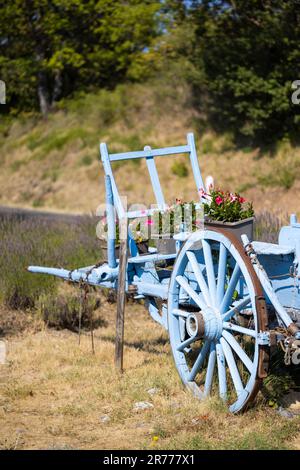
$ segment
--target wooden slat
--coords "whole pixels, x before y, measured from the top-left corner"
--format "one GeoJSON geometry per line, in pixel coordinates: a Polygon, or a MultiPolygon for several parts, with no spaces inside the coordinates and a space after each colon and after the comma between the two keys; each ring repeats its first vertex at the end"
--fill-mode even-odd
{"type": "MultiPolygon", "coordinates": [[[[155,163],[154,158],[153,156],[146,158],[146,162],[150,177],[152,185],[153,190],[155,195],[157,204],[162,208],[165,206],[164,196],[163,195],[155,163]]],[[[146,151],[151,151],[151,147],[149,146],[145,146],[144,149],[146,151]]]]}
{"type": "Polygon", "coordinates": [[[173,154],[190,153],[190,147],[187,145],[184,146],[168,147],[160,149],[151,149],[151,151],[147,150],[141,151],[129,152],[109,154],[109,159],[111,162],[115,161],[131,159],[140,158],[145,158],[149,157],[173,155],[173,154]]]}
{"type": "MultiPolygon", "coordinates": [[[[117,301],[116,328],[115,351],[115,365],[117,369],[121,372],[123,371],[123,359],[124,337],[124,324],[125,312],[126,290],[126,282],[127,260],[127,238],[120,240],[120,249],[119,272],[118,278],[117,301]]],[[[120,233],[127,233],[127,219],[125,218],[120,221],[120,233]]]]}

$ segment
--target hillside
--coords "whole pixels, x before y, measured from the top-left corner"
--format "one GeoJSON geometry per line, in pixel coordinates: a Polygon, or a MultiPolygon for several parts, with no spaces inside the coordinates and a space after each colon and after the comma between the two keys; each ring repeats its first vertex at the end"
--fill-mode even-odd
{"type": "MultiPolygon", "coordinates": [[[[261,154],[259,149],[236,149],[229,135],[217,136],[198,123],[203,122],[203,116],[199,115],[192,109],[190,91],[184,83],[163,83],[159,81],[143,84],[121,85],[114,91],[101,91],[97,93],[78,95],[71,100],[61,102],[58,109],[45,120],[30,114],[15,118],[9,126],[4,121],[0,127],[0,204],[74,212],[94,212],[99,204],[104,201],[103,171],[99,162],[99,141],[106,141],[110,151],[140,150],[145,144],[154,147],[184,144],[186,132],[194,131],[200,165],[204,176],[213,175],[217,185],[233,191],[237,190],[253,201],[256,210],[268,209],[285,213],[300,210],[300,179],[300,150],[291,147],[288,141],[280,141],[274,151],[261,154]]],[[[158,160],[158,169],[166,199],[171,202],[176,196],[187,200],[197,198],[191,172],[187,171],[188,163],[183,156],[178,156],[174,166],[174,157],[158,160]]],[[[128,194],[130,202],[139,203],[154,202],[150,189],[148,174],[143,162],[116,164],[116,179],[122,194],[128,194]]]]}

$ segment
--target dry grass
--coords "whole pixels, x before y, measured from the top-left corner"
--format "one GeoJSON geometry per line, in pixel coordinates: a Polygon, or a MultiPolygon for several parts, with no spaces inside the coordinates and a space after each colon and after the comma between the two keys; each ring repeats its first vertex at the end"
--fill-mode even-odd
{"type": "MultiPolygon", "coordinates": [[[[7,365],[0,365],[0,447],[6,449],[53,449],[57,448],[112,449],[158,448],[207,449],[266,449],[299,448],[300,419],[287,420],[259,402],[255,408],[240,417],[231,415],[216,401],[199,402],[183,389],[172,360],[167,334],[152,321],[141,305],[129,304],[126,311],[125,373],[120,377],[114,369],[114,306],[104,302],[99,313],[105,322],[95,333],[96,354],[92,355],[89,335],[84,334],[79,347],[77,335],[72,332],[48,330],[38,322],[34,325],[26,313],[10,313],[2,323],[8,349],[7,365]],[[140,412],[133,411],[134,403],[148,400],[154,407],[140,412]],[[24,333],[14,334],[16,319],[19,331],[26,329],[24,333]],[[158,390],[153,396],[147,392],[152,387],[158,390]],[[109,415],[109,421],[102,422],[103,415],[109,415]]],[[[194,115],[185,105],[189,91],[168,87],[175,95],[169,97],[138,84],[117,100],[118,119],[104,120],[105,110],[98,115],[97,106],[103,102],[93,97],[69,112],[58,111],[46,121],[15,122],[0,146],[0,204],[18,205],[76,212],[94,212],[99,203],[104,202],[103,172],[98,160],[98,140],[106,141],[112,151],[135,150],[149,143],[152,147],[184,144],[186,133],[194,128],[194,115]]],[[[284,213],[300,209],[300,185],[297,181],[300,151],[286,144],[279,147],[273,156],[266,154],[261,158],[257,151],[234,151],[228,139],[198,132],[196,136],[199,160],[204,176],[214,175],[216,184],[232,190],[240,190],[253,201],[256,210],[267,209],[284,213]]],[[[143,162],[140,166],[129,163],[116,168],[116,178],[121,194],[128,194],[130,202],[153,203],[147,170],[143,162]]],[[[158,169],[167,202],[179,197],[189,200],[197,196],[191,171],[185,178],[172,173],[173,158],[158,159],[158,169]]],[[[0,306],[0,316],[8,313],[0,306]]]]}
{"type": "Polygon", "coordinates": [[[8,357],[6,365],[2,365],[0,371],[0,447],[6,449],[134,449],[138,448],[155,449],[170,449],[174,448],[191,449],[227,449],[240,448],[261,449],[298,447],[300,424],[299,418],[288,420],[279,416],[275,410],[267,408],[261,403],[244,415],[236,416],[228,414],[221,404],[215,401],[199,402],[183,389],[172,361],[167,334],[151,320],[142,305],[128,303],[126,312],[125,371],[121,377],[113,367],[114,347],[114,321],[115,305],[103,303],[101,314],[107,325],[95,331],[95,356],[91,352],[91,341],[88,333],[83,335],[79,347],[77,335],[69,332],[44,329],[38,332],[30,330],[20,335],[7,338],[8,357]],[[154,407],[140,412],[133,411],[134,404],[140,401],[149,401],[154,407]],[[101,421],[102,415],[108,415],[110,419],[107,423],[101,421]],[[154,387],[157,393],[152,395],[147,392],[154,387]]]}
{"type": "MultiPolygon", "coordinates": [[[[300,149],[291,147],[287,141],[279,143],[273,153],[266,152],[261,155],[258,150],[243,149],[238,151],[234,148],[229,136],[217,136],[210,132],[197,130],[197,117],[189,104],[190,91],[182,84],[131,85],[111,93],[97,95],[71,101],[67,106],[68,111],[59,111],[49,116],[48,121],[16,120],[0,144],[0,204],[17,205],[75,212],[94,212],[99,204],[104,202],[104,190],[103,171],[99,160],[98,141],[106,141],[111,151],[137,150],[147,144],[154,147],[185,144],[185,134],[194,129],[200,164],[204,177],[210,174],[214,176],[217,185],[234,190],[240,190],[253,201],[256,210],[266,209],[287,212],[298,211],[300,207],[300,182],[296,181],[300,173],[300,149]]],[[[151,189],[146,164],[136,165],[130,162],[117,166],[116,178],[121,194],[128,196],[131,203],[155,203],[151,189]]],[[[156,159],[166,200],[172,202],[176,196],[188,200],[197,198],[196,190],[191,172],[185,177],[176,176],[172,171],[174,158],[156,159]]],[[[179,161],[183,161],[184,157],[178,156],[179,161]]]]}

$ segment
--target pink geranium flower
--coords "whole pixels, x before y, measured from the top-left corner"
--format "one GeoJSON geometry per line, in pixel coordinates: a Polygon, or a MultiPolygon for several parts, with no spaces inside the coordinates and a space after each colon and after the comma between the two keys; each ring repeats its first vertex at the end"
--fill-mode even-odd
{"type": "Polygon", "coordinates": [[[217,205],[221,205],[223,201],[222,197],[218,196],[215,201],[217,205]]]}
{"type": "Polygon", "coordinates": [[[148,219],[146,222],[146,225],[150,226],[154,225],[154,221],[152,219],[148,219]]]}
{"type": "Polygon", "coordinates": [[[230,202],[234,202],[237,201],[238,197],[235,195],[231,193],[230,194],[230,202]]]}

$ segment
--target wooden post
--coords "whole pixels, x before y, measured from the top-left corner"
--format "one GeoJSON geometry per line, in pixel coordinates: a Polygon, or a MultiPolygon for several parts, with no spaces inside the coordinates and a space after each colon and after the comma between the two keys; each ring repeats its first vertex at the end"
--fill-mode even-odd
{"type": "Polygon", "coordinates": [[[123,370],[123,357],[124,335],[124,319],[125,315],[126,289],[127,256],[127,248],[128,244],[127,235],[128,232],[127,227],[127,218],[120,219],[120,248],[119,269],[118,278],[117,301],[116,326],[115,354],[115,365],[120,372],[124,371],[123,370]]]}

